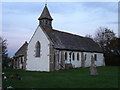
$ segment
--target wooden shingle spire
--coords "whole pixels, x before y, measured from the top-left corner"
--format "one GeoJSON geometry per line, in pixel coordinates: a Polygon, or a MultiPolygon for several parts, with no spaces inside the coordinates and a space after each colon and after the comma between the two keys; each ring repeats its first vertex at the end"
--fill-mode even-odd
{"type": "Polygon", "coordinates": [[[45,4],[45,6],[41,15],[38,19],[39,20],[44,19],[48,19],[53,20],[51,16],[47,7],[47,4],[45,4]]]}
{"type": "Polygon", "coordinates": [[[47,4],[45,4],[45,6],[40,17],[38,18],[39,22],[39,25],[47,27],[52,27],[52,20],[53,20],[47,7],[47,4]]]}

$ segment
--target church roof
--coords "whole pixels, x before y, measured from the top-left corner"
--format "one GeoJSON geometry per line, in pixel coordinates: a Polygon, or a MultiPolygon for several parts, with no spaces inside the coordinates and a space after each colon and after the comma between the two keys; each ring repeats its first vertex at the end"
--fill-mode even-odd
{"type": "Polygon", "coordinates": [[[21,55],[25,55],[28,45],[27,40],[18,50],[15,54],[16,58],[17,57],[21,55]]]}
{"type": "Polygon", "coordinates": [[[43,19],[48,19],[53,20],[51,16],[47,7],[47,6],[46,4],[41,15],[38,19],[38,20],[43,19]]]}
{"type": "Polygon", "coordinates": [[[92,52],[103,52],[101,48],[96,42],[89,38],[80,36],[78,35],[73,34],[69,33],[56,30],[55,30],[51,28],[46,27],[42,27],[49,37],[54,44],[54,45],[56,49],[71,50],[81,51],[92,52]]]}

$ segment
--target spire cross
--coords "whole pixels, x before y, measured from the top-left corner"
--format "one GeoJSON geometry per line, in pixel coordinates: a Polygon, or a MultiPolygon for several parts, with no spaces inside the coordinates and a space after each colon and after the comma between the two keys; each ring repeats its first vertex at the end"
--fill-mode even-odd
{"type": "Polygon", "coordinates": [[[45,6],[47,6],[47,0],[45,0],[45,6]]]}

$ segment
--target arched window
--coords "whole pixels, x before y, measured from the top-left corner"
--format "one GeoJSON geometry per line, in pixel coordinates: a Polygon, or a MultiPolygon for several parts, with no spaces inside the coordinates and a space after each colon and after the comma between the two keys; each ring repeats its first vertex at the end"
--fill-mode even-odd
{"type": "Polygon", "coordinates": [[[77,60],[79,60],[79,53],[77,53],[77,60]]]}
{"type": "Polygon", "coordinates": [[[75,56],[73,52],[72,59],[75,60],[75,56]]]}
{"type": "Polygon", "coordinates": [[[67,60],[67,52],[65,52],[65,60],[67,60]]]}
{"type": "Polygon", "coordinates": [[[71,51],[69,54],[69,60],[71,63],[71,51]]]}
{"type": "Polygon", "coordinates": [[[94,58],[96,62],[97,60],[97,54],[94,54],[94,58]]]}
{"type": "Polygon", "coordinates": [[[35,55],[36,57],[40,57],[40,48],[41,50],[40,42],[38,40],[35,47],[36,51],[35,49],[35,55]]]}
{"type": "Polygon", "coordinates": [[[87,58],[87,54],[85,54],[85,61],[87,58]]]}

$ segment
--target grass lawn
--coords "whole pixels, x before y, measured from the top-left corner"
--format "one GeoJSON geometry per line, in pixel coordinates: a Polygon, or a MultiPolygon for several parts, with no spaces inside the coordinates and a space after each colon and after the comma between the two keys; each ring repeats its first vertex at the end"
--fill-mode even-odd
{"type": "Polygon", "coordinates": [[[54,72],[39,72],[31,71],[15,70],[7,69],[2,71],[8,76],[11,75],[16,75],[16,73],[20,75],[22,78],[22,80],[18,80],[14,78],[15,79],[11,79],[7,81],[4,81],[3,79],[3,88],[5,88],[10,85],[14,87],[15,88],[118,88],[118,67],[116,66],[108,66],[104,67],[97,67],[99,74],[98,76],[90,76],[89,72],[89,68],[81,68],[66,70],[62,70],[54,72]]]}

